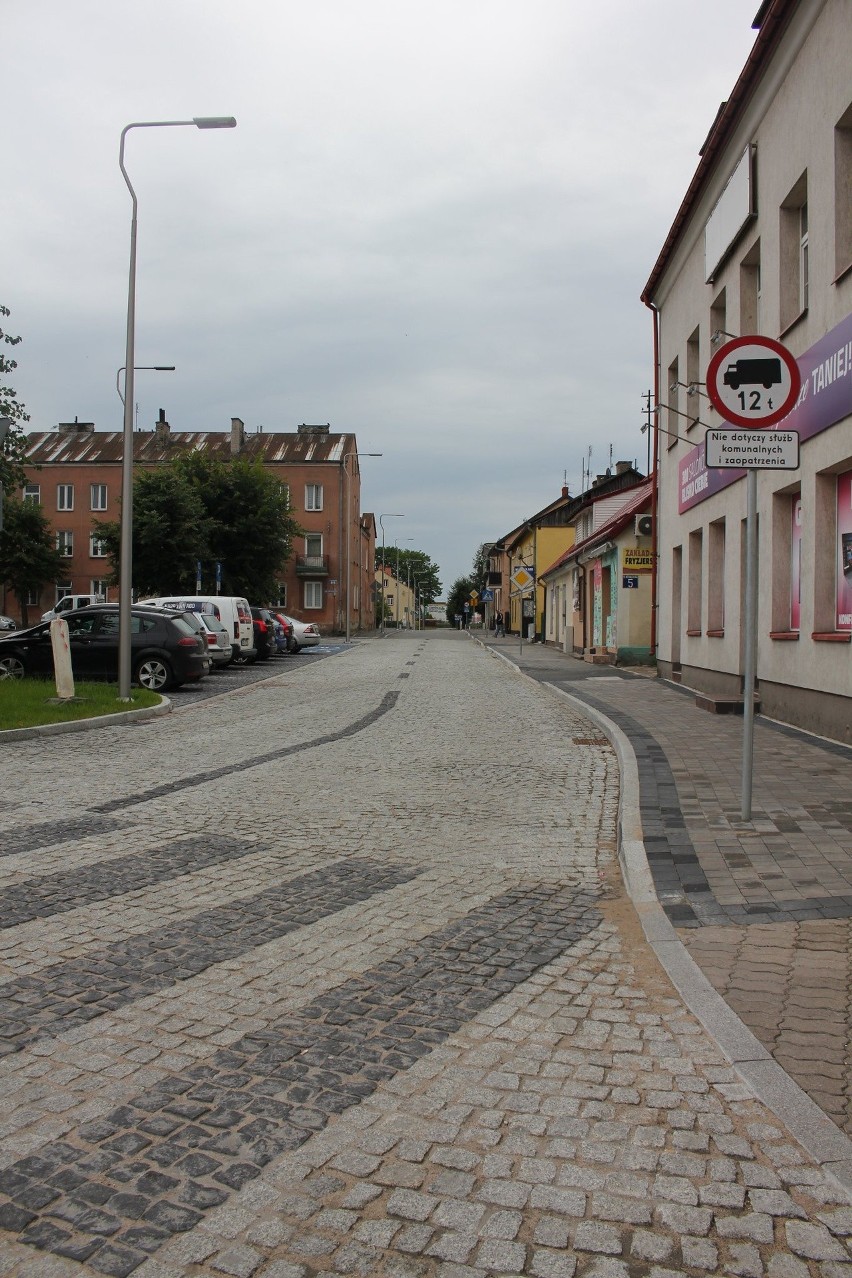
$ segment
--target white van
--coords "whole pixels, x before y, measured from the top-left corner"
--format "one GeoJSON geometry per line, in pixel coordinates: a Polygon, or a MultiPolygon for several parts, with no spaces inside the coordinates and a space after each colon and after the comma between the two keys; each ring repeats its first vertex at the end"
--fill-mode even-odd
{"type": "Polygon", "coordinates": [[[41,618],[42,621],[49,621],[68,612],[95,604],[100,604],[107,601],[103,595],[90,593],[86,594],[77,594],[65,595],[58,600],[54,607],[43,614],[41,618]]]}
{"type": "Polygon", "coordinates": [[[246,599],[238,597],[220,596],[195,596],[186,595],[160,597],[137,601],[150,605],[181,611],[207,613],[219,618],[227,628],[231,640],[233,660],[240,663],[249,663],[254,661],[257,655],[250,607],[246,599]]]}

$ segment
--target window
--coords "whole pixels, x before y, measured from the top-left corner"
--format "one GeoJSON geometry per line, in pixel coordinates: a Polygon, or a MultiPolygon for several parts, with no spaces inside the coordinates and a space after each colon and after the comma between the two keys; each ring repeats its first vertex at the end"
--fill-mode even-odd
{"type": "Polygon", "coordinates": [[[74,507],[74,492],[72,484],[57,484],[57,510],[64,511],[72,511],[74,507]]]}
{"type": "Polygon", "coordinates": [[[55,602],[57,602],[65,596],[72,593],[73,586],[71,580],[63,582],[57,582],[55,585],[55,602]]]}
{"type": "Polygon", "coordinates": [[[840,277],[852,264],[852,105],[850,105],[836,126],[834,132],[835,154],[835,275],[840,277]]]}
{"type": "Polygon", "coordinates": [[[711,342],[714,334],[721,334],[724,341],[728,336],[728,332],[726,289],[723,288],[714,300],[711,307],[710,318],[711,342]]]}
{"type": "Polygon", "coordinates": [[[677,441],[676,437],[679,431],[679,363],[676,358],[669,367],[667,381],[668,410],[667,415],[667,444],[669,448],[673,448],[677,441]]]}
{"type": "Polygon", "coordinates": [[[108,507],[107,484],[93,483],[90,487],[90,507],[92,511],[106,511],[108,507]]]}
{"type": "Polygon", "coordinates": [[[773,495],[771,513],[772,524],[771,543],[772,588],[771,595],[771,636],[775,639],[795,635],[800,630],[801,614],[801,562],[803,518],[801,493],[797,490],[793,492],[777,492],[773,495]]]}
{"type": "Polygon", "coordinates": [[[99,579],[90,579],[90,594],[100,596],[106,599],[108,591],[108,584],[107,579],[99,579]]]}
{"type": "Polygon", "coordinates": [[[41,593],[40,589],[31,589],[26,594],[26,607],[32,607],[39,606],[41,602],[41,593]]]}
{"type": "Polygon", "coordinates": [[[31,502],[36,504],[40,504],[40,485],[36,483],[28,483],[24,486],[23,493],[23,500],[26,502],[31,502]]]}
{"type": "Polygon", "coordinates": [[[708,531],[708,601],[707,634],[712,637],[722,637],[724,633],[725,617],[725,520],[721,519],[710,524],[708,531]]]}
{"type": "Polygon", "coordinates": [[[779,259],[780,281],[780,329],[782,333],[794,323],[807,309],[809,261],[808,200],[807,171],[796,183],[782,204],[780,211],[780,246],[779,259]]]}
{"type": "Polygon", "coordinates": [[[305,511],[321,511],[323,508],[323,486],[320,484],[306,484],[305,489],[305,511]]]}
{"type": "Polygon", "coordinates": [[[323,590],[321,581],[309,581],[304,583],[304,605],[305,609],[321,609],[323,606],[323,590]]]}
{"type": "Polygon", "coordinates": [[[760,241],[757,241],[742,260],[740,267],[740,333],[745,334],[759,333],[761,329],[761,284],[760,241]]]}
{"type": "Polygon", "coordinates": [[[89,553],[91,558],[104,558],[108,557],[108,551],[106,543],[102,540],[96,532],[92,531],[89,536],[89,544],[90,548],[89,553]]]}
{"type": "Polygon", "coordinates": [[[694,636],[701,634],[702,603],[703,580],[702,576],[703,530],[699,529],[689,534],[688,552],[688,563],[687,634],[694,636]]]}
{"type": "Polygon", "coordinates": [[[687,340],[686,378],[687,384],[687,410],[691,419],[687,424],[687,430],[691,430],[697,422],[700,416],[699,400],[700,378],[700,331],[698,326],[687,340]]]}
{"type": "Polygon", "coordinates": [[[279,609],[286,609],[287,605],[287,584],[282,582],[283,583],[277,583],[277,595],[276,604],[279,609]]]}
{"type": "Polygon", "coordinates": [[[73,557],[73,531],[56,531],[56,548],[61,557],[73,557]]]}

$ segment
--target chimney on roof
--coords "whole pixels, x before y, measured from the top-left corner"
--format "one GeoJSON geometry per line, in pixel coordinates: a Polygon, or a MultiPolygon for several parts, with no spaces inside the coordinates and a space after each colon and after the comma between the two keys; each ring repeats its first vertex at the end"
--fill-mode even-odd
{"type": "Polygon", "coordinates": [[[245,429],[244,422],[238,417],[231,417],[230,453],[232,457],[238,456],[241,450],[245,436],[245,429]]]}
{"type": "Polygon", "coordinates": [[[616,475],[621,475],[626,473],[632,469],[632,462],[625,460],[620,460],[616,462],[616,475]]]}
{"type": "Polygon", "coordinates": [[[170,423],[166,420],[164,409],[160,409],[158,419],[155,425],[155,437],[158,442],[164,445],[168,444],[170,436],[170,423]]]}
{"type": "Polygon", "coordinates": [[[330,431],[330,423],[322,424],[309,424],[303,423],[298,425],[298,435],[328,435],[330,431]]]}
{"type": "Polygon", "coordinates": [[[94,433],[96,425],[92,422],[79,422],[76,416],[73,422],[60,422],[57,426],[58,431],[64,433],[70,433],[87,434],[94,433]]]}
{"type": "Polygon", "coordinates": [[[564,500],[570,497],[569,485],[563,484],[561,491],[561,495],[564,500]]]}

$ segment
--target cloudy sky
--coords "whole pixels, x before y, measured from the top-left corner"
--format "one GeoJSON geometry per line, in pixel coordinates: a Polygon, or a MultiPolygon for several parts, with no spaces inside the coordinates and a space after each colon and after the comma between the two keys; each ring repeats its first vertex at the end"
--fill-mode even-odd
{"type": "Polygon", "coordinates": [[[386,542],[424,550],[439,564],[445,589],[469,570],[478,544],[501,535],[558,496],[565,478],[577,493],[590,447],[593,473],[624,457],[646,466],[642,395],[651,383],[651,320],[638,299],[696,165],[700,145],[748,55],[757,0],[615,0],[594,5],[574,0],[208,0],[8,0],[4,7],[4,178],[2,302],[12,309],[9,331],[22,334],[15,384],[37,430],[77,417],[113,431],[122,425],[115,373],[124,360],[131,199],[118,168],[119,133],[130,122],[234,114],[236,130],[148,129],[129,133],[125,161],[139,200],[136,362],[175,364],[176,373],[137,373],[138,424],[149,429],[162,406],[174,430],[223,429],[239,415],[249,430],[293,430],[303,421],[356,432],[359,449],[384,455],[362,461],[364,509],[406,515],[386,523],[386,542]]]}

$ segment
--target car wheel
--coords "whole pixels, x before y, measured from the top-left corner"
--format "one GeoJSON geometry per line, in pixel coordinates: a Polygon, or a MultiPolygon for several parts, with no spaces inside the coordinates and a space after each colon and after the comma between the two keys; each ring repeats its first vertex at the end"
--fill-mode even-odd
{"type": "Polygon", "coordinates": [[[0,679],[20,679],[24,677],[26,670],[22,661],[17,657],[13,655],[8,655],[0,658],[0,679]]]}
{"type": "Polygon", "coordinates": [[[292,646],[291,651],[294,655],[299,653],[302,649],[302,645],[298,644],[299,643],[294,642],[292,646]]]}
{"type": "Polygon", "coordinates": [[[165,660],[155,657],[150,657],[140,662],[136,671],[136,680],[140,686],[151,691],[159,692],[176,685],[171,668],[165,660]]]}

